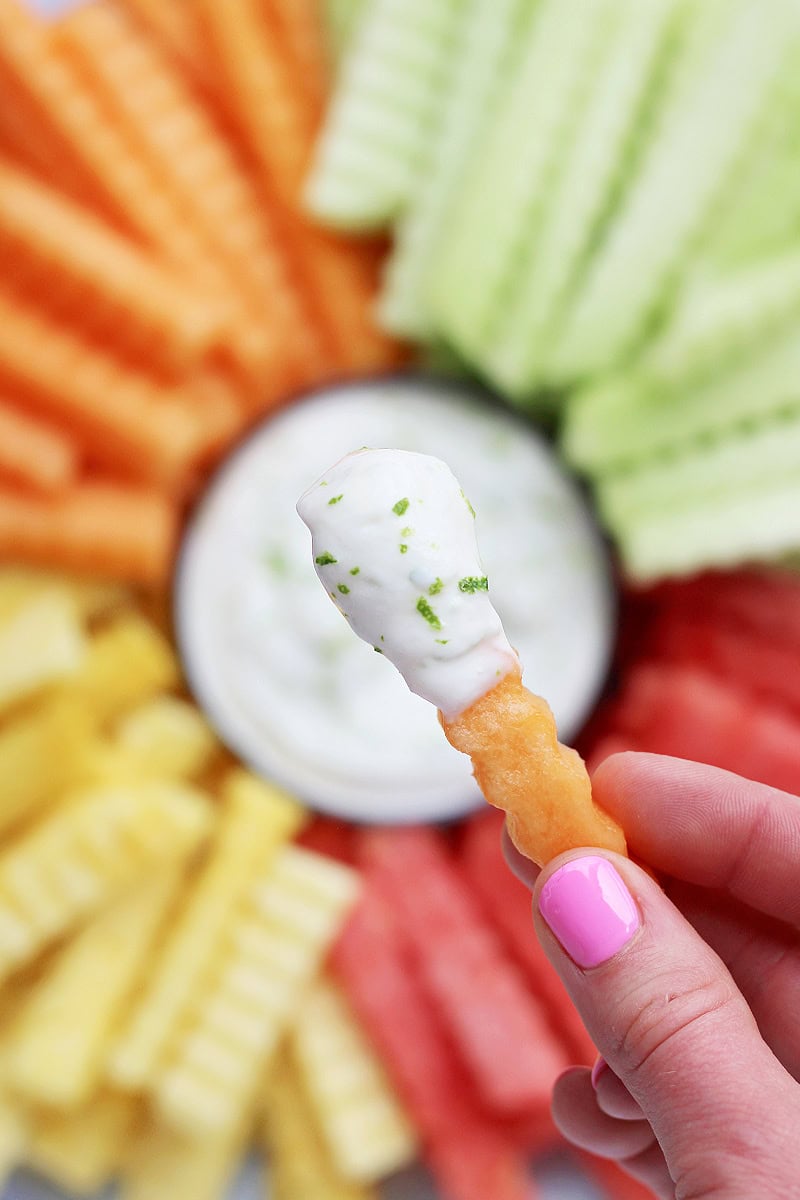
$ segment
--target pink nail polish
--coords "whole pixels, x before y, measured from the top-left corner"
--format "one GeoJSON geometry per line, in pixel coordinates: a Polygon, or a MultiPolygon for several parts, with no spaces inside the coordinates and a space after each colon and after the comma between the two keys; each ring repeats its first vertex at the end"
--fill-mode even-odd
{"type": "Polygon", "coordinates": [[[539,897],[539,909],[544,919],[570,957],[582,968],[596,967],[609,959],[628,943],[640,926],[640,920],[636,904],[618,872],[608,860],[599,856],[591,855],[569,861],[555,872],[543,887],[539,897]]]}
{"type": "Polygon", "coordinates": [[[606,1061],[600,1054],[596,1059],[591,1071],[590,1077],[592,1088],[596,1090],[599,1078],[609,1068],[606,1061]]]}

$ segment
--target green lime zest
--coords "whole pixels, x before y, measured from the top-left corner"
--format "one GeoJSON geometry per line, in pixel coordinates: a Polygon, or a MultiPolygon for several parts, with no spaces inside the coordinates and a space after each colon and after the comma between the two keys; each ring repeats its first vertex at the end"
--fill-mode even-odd
{"type": "Polygon", "coordinates": [[[325,552],[315,557],[315,564],[321,566],[336,564],[338,560],[329,552],[325,552]]]}
{"type": "Polygon", "coordinates": [[[474,508],[466,495],[461,488],[461,495],[465,502],[469,511],[474,519],[476,515],[474,508]]]}
{"type": "Polygon", "coordinates": [[[350,588],[346,584],[340,583],[337,585],[337,589],[340,594],[346,595],[350,593],[350,588]]]}
{"type": "Polygon", "coordinates": [[[401,554],[406,554],[408,550],[408,545],[404,543],[399,544],[399,550],[401,554]]]}
{"type": "Polygon", "coordinates": [[[332,497],[328,500],[328,505],[331,506],[336,504],[341,501],[343,497],[343,493],[336,496],[332,497]]]}
{"type": "Polygon", "coordinates": [[[392,510],[396,515],[401,516],[405,513],[409,506],[409,498],[402,498],[393,505],[392,510]]]}
{"type": "Polygon", "coordinates": [[[466,593],[474,593],[480,591],[488,591],[488,579],[485,575],[480,577],[474,576],[468,576],[459,580],[458,586],[460,591],[466,593]]]}
{"type": "Polygon", "coordinates": [[[442,591],[444,584],[441,578],[438,576],[428,589],[428,594],[432,596],[437,594],[442,591]]]}
{"type": "Polygon", "coordinates": [[[436,630],[442,630],[442,625],[440,619],[424,596],[420,596],[416,605],[416,609],[425,620],[436,630]]]}
{"type": "Polygon", "coordinates": [[[350,576],[357,576],[360,572],[360,567],[356,566],[351,568],[349,572],[350,576]]]}

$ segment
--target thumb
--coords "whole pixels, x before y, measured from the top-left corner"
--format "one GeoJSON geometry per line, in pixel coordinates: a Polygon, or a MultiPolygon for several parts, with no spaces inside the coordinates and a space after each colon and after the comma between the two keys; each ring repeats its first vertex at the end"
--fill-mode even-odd
{"type": "Polygon", "coordinates": [[[800,1112],[796,1085],[760,1037],[754,1018],[725,966],[647,874],[625,858],[606,852],[581,850],[557,858],[542,871],[534,891],[537,931],[548,955],[561,976],[602,1056],[638,1103],[661,1145],[678,1195],[695,1197],[779,1195],[787,1144],[794,1145],[800,1112]],[[777,1190],[757,1190],[756,1180],[777,1190]]]}

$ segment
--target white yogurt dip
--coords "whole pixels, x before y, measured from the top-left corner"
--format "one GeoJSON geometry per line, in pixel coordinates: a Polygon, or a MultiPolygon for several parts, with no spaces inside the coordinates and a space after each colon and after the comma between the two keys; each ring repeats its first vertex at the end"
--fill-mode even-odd
{"type": "Polygon", "coordinates": [[[407,450],[364,448],[336,462],[300,499],[296,509],[312,534],[312,554],[320,582],[358,635],[393,662],[412,691],[430,701],[452,720],[520,664],[489,598],[489,582],[480,559],[475,533],[475,511],[449,467],[439,459],[407,450]]]}
{"type": "MultiPolygon", "coordinates": [[[[481,803],[467,758],[448,746],[430,703],[411,692],[393,667],[355,636],[317,583],[309,535],[295,510],[297,499],[335,461],[360,446],[393,447],[436,456],[449,464],[477,512],[476,526],[494,606],[527,671],[526,682],[553,706],[562,739],[576,732],[597,693],[606,671],[613,629],[613,596],[605,551],[579,492],[542,438],[512,416],[489,405],[467,388],[410,377],[331,388],[262,424],[220,469],[195,511],[184,540],[176,578],[174,623],[189,683],[226,743],[254,768],[284,785],[316,808],[356,820],[407,821],[456,817],[481,803]]],[[[393,514],[401,529],[416,526],[393,514]]]]}

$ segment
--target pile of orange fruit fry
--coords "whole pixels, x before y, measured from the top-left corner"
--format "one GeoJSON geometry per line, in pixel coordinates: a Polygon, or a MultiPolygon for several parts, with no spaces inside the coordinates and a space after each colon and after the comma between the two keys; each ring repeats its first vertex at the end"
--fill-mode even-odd
{"type": "Polygon", "coordinates": [[[328,67],[316,0],[198,0],[190,6],[155,0],[89,0],[48,21],[17,0],[0,0],[0,559],[48,565],[153,586],[167,579],[181,515],[213,463],[253,422],[303,389],[338,377],[391,370],[403,353],[374,324],[371,313],[381,247],[317,230],[302,213],[300,189],[325,101],[328,67]]]}

